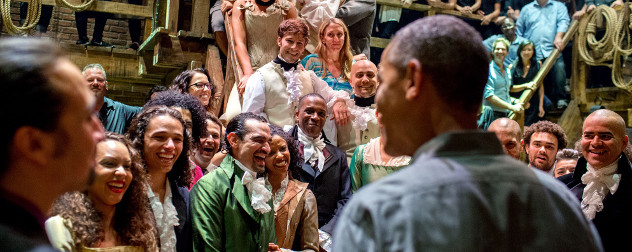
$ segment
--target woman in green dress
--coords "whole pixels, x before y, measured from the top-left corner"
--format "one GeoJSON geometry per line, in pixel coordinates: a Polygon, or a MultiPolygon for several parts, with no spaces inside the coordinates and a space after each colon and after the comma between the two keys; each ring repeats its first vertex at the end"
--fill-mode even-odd
{"type": "Polygon", "coordinates": [[[350,171],[352,190],[354,193],[361,187],[377,180],[408,165],[410,161],[410,157],[406,156],[392,157],[384,152],[384,146],[380,140],[382,138],[380,137],[372,139],[368,144],[360,145],[355,149],[350,166],[350,171]]]}

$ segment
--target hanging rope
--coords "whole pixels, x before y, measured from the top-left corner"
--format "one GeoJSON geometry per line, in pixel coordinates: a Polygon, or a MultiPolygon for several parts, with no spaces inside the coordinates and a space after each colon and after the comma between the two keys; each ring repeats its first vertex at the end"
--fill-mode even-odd
{"type": "Polygon", "coordinates": [[[40,18],[41,12],[41,0],[30,0],[28,6],[26,20],[22,26],[18,26],[14,25],[11,16],[11,0],[0,0],[0,12],[2,16],[2,20],[5,27],[9,34],[14,35],[23,35],[28,33],[38,22],[40,18]]]}
{"type": "Polygon", "coordinates": [[[588,65],[597,66],[611,66],[611,64],[605,62],[612,61],[615,49],[613,39],[618,30],[617,20],[618,20],[616,11],[608,6],[600,5],[591,12],[588,15],[580,25],[578,37],[578,51],[581,57],[588,65]],[[605,32],[603,36],[599,41],[596,37],[597,29],[597,25],[601,20],[605,27],[605,32]]]}
{"type": "Polygon", "coordinates": [[[630,54],[632,54],[631,38],[630,29],[632,29],[632,24],[630,21],[631,17],[630,15],[632,7],[628,2],[623,10],[620,14],[619,22],[617,23],[618,27],[617,32],[614,37],[615,47],[613,58],[612,77],[613,84],[617,87],[632,93],[632,77],[630,81],[625,81],[622,71],[623,65],[622,61],[626,62],[630,54]]]}
{"type": "Polygon", "coordinates": [[[85,10],[91,7],[95,2],[95,0],[87,0],[87,2],[83,2],[83,0],[82,1],[82,3],[78,5],[74,5],[70,3],[65,0],[57,0],[57,3],[70,9],[76,12],[80,12],[85,10]]]}

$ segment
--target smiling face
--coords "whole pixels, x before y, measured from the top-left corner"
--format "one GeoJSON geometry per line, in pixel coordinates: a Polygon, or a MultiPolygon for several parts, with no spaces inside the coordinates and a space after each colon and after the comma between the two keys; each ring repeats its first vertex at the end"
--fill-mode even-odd
{"type": "Polygon", "coordinates": [[[107,88],[107,82],[105,79],[103,71],[97,68],[88,68],[83,74],[84,79],[86,80],[87,84],[90,89],[95,95],[98,100],[103,100],[106,93],[107,88]]]}
{"type": "Polygon", "coordinates": [[[209,80],[205,74],[197,72],[195,72],[191,78],[187,91],[192,95],[196,97],[202,105],[204,107],[208,107],[211,96],[211,90],[208,85],[210,85],[209,80]],[[197,87],[201,85],[203,87],[197,87]]]}
{"type": "Polygon", "coordinates": [[[327,117],[327,107],[325,101],[319,97],[313,96],[304,98],[300,105],[299,111],[297,112],[296,119],[300,128],[306,135],[310,137],[315,138],[319,137],[326,121],[327,117]]]}
{"type": "Polygon", "coordinates": [[[534,51],[533,45],[529,44],[530,45],[525,45],[520,54],[523,60],[529,60],[533,57],[534,51]]]}
{"type": "Polygon", "coordinates": [[[573,172],[577,163],[577,160],[573,159],[560,159],[562,160],[558,160],[555,166],[555,176],[556,178],[573,172]]]}
{"type": "Polygon", "coordinates": [[[532,134],[530,141],[531,141],[526,147],[525,145],[525,150],[529,157],[529,164],[530,166],[541,170],[546,172],[550,171],[555,163],[556,159],[556,155],[558,150],[558,142],[557,138],[553,134],[546,132],[536,132],[532,134]]]}
{"type": "Polygon", "coordinates": [[[500,42],[498,43],[496,43],[494,48],[493,50],[493,54],[495,61],[499,62],[503,62],[505,58],[507,55],[508,51],[507,47],[504,43],[500,42]]]}
{"type": "Polygon", "coordinates": [[[295,34],[287,33],[281,38],[277,36],[277,43],[280,48],[279,56],[283,58],[286,62],[293,63],[298,61],[303,51],[304,51],[307,38],[300,34],[295,34]]]}
{"type": "Polygon", "coordinates": [[[351,71],[350,82],[353,88],[354,95],[363,98],[367,98],[375,95],[377,88],[377,67],[370,61],[366,60],[362,60],[353,64],[351,71]]]}
{"type": "Polygon", "coordinates": [[[195,154],[196,164],[201,165],[198,163],[209,163],[215,154],[219,149],[220,145],[221,133],[221,127],[211,120],[206,120],[208,136],[204,138],[201,138],[201,143],[200,148],[197,149],[195,154]]]}
{"type": "Polygon", "coordinates": [[[88,189],[88,196],[98,205],[113,206],[119,203],[122,199],[132,180],[133,176],[131,170],[131,159],[129,151],[123,143],[113,140],[107,140],[99,143],[97,146],[96,158],[97,164],[95,168],[95,177],[93,182],[88,189]]]}
{"type": "Polygon", "coordinates": [[[626,147],[628,143],[628,138],[625,134],[625,124],[620,123],[618,119],[611,116],[600,116],[591,114],[585,121],[583,127],[583,136],[581,140],[582,152],[583,156],[592,167],[599,169],[611,164],[617,160],[622,152],[626,147]]]}
{"type": "Polygon", "coordinates": [[[143,154],[147,167],[148,173],[163,173],[165,174],[169,172],[180,155],[183,149],[184,129],[181,123],[175,118],[169,115],[163,115],[165,114],[156,116],[149,121],[144,137],[144,147],[143,154]]]}
{"type": "Polygon", "coordinates": [[[265,171],[266,159],[270,151],[270,146],[269,142],[270,138],[270,130],[267,123],[250,119],[245,122],[246,133],[241,140],[235,133],[230,133],[227,138],[231,145],[234,158],[240,162],[245,166],[255,172],[260,173],[265,171]]]}
{"type": "Polygon", "coordinates": [[[267,171],[271,176],[275,176],[284,177],[287,173],[290,162],[290,154],[289,149],[287,143],[283,138],[278,135],[274,135],[271,139],[270,144],[270,152],[267,157],[265,162],[267,171]]]}
{"type": "Polygon", "coordinates": [[[322,42],[328,50],[340,51],[344,45],[345,37],[344,31],[343,27],[338,24],[334,23],[330,23],[325,29],[323,34],[321,34],[321,38],[322,42]]]}

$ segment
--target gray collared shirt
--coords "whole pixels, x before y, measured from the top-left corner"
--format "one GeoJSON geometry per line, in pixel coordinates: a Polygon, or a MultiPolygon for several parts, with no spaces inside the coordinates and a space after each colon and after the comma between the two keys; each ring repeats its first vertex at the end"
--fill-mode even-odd
{"type": "Polygon", "coordinates": [[[504,154],[495,134],[470,131],[443,134],[426,143],[417,150],[411,165],[361,189],[346,206],[340,219],[335,234],[334,251],[532,251],[602,251],[600,240],[594,227],[583,215],[575,198],[566,187],[548,174],[530,169],[525,165],[504,154]]]}

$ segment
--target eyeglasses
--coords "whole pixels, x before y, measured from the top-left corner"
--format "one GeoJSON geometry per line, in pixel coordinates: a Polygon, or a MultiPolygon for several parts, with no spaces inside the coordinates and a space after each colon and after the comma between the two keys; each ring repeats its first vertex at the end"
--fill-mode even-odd
{"type": "Polygon", "coordinates": [[[208,83],[203,83],[197,82],[199,83],[195,83],[188,86],[189,87],[193,86],[197,89],[203,89],[205,87],[209,88],[207,89],[212,89],[212,84],[208,83]]]}

